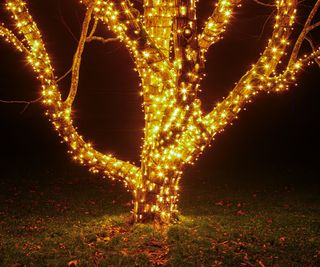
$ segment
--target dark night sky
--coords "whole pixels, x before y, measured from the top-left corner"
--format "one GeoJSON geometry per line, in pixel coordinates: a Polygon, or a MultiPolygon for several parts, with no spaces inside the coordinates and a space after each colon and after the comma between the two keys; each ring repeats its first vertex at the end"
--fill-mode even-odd
{"type": "MultiPolygon", "coordinates": [[[[212,148],[207,150],[193,169],[189,171],[189,175],[209,176],[214,171],[241,173],[263,172],[306,173],[311,176],[318,174],[319,148],[319,134],[318,127],[320,111],[318,102],[320,98],[319,68],[314,66],[299,76],[299,87],[292,87],[290,91],[279,95],[260,95],[255,102],[247,107],[247,111],[242,112],[238,120],[213,142],[212,148]]],[[[120,158],[138,162],[143,128],[142,99],[139,95],[139,77],[133,70],[133,64],[128,53],[122,44],[88,44],[81,70],[80,86],[74,110],[75,122],[81,133],[102,151],[112,152],[120,158]]],[[[67,154],[65,145],[61,144],[59,139],[44,115],[44,108],[38,104],[31,105],[22,115],[23,106],[0,104],[0,120],[1,124],[0,143],[0,167],[3,171],[13,167],[17,170],[52,170],[73,168],[74,164],[67,154]]],[[[265,31],[261,34],[263,24],[271,10],[247,3],[238,11],[224,40],[209,51],[207,65],[207,77],[203,82],[201,98],[207,110],[224,95],[258,57],[266,42],[270,28],[266,27],[265,31]]],[[[68,24],[75,37],[79,36],[80,27],[83,11],[77,0],[70,1],[60,0],[30,0],[30,9],[42,32],[50,55],[58,75],[62,75],[70,66],[76,43],[64,24],[68,24]]],[[[0,46],[0,99],[13,100],[24,100],[38,98],[40,92],[39,85],[23,58],[2,42],[0,46]]],[[[211,1],[201,1],[199,25],[212,9],[211,1]]],[[[65,79],[62,90],[66,93],[69,79],[65,79]]],[[[101,33],[108,35],[108,31],[100,29],[101,33]]],[[[0,13],[3,18],[5,13],[0,13]]]]}

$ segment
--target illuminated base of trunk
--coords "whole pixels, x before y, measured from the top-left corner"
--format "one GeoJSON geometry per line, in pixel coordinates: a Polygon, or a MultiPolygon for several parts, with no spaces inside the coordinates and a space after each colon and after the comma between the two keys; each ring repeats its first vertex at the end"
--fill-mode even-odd
{"type": "Polygon", "coordinates": [[[134,214],[132,222],[135,223],[147,223],[166,224],[175,223],[175,222],[179,221],[179,219],[178,212],[165,213],[167,214],[165,216],[163,213],[151,212],[144,212],[146,213],[134,214]]]}
{"type": "Polygon", "coordinates": [[[160,224],[167,224],[172,223],[178,221],[178,214],[176,202],[178,197],[175,195],[160,196],[155,192],[148,192],[141,192],[137,195],[134,208],[133,214],[133,221],[136,223],[152,223],[152,222],[160,224]]]}

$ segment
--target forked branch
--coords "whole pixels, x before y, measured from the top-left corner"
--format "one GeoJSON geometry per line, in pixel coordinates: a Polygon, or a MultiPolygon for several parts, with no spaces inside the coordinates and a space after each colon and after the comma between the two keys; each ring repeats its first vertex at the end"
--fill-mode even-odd
{"type": "Polygon", "coordinates": [[[289,65],[297,59],[303,42],[306,38],[309,32],[320,26],[320,21],[315,23],[312,26],[311,24],[320,7],[320,0],[317,0],[316,4],[315,4],[310,13],[307,19],[299,36],[295,44],[290,57],[289,64],[289,65]]]}
{"type": "Polygon", "coordinates": [[[0,23],[0,37],[4,38],[5,41],[13,45],[18,51],[22,52],[29,53],[28,49],[25,46],[14,33],[7,28],[6,27],[5,28],[3,23],[0,23]]]}
{"type": "Polygon", "coordinates": [[[163,77],[164,80],[168,80],[168,78],[174,79],[174,74],[173,76],[169,70],[174,68],[165,54],[157,46],[154,40],[149,35],[143,25],[144,25],[139,12],[132,5],[129,1],[114,2],[103,0],[96,1],[86,0],[81,1],[87,6],[94,1],[94,10],[93,14],[95,18],[106,24],[111,31],[122,41],[123,41],[128,48],[132,56],[135,60],[136,65],[141,77],[144,76],[147,69],[151,69],[159,75],[163,77]]]}
{"type": "MultiPolygon", "coordinates": [[[[75,160],[89,167],[94,172],[99,172],[106,176],[122,181],[132,190],[138,185],[140,174],[140,169],[129,162],[125,162],[117,159],[111,155],[103,154],[94,149],[91,144],[84,141],[83,137],[79,135],[73,125],[71,110],[70,106],[62,102],[61,97],[50,60],[43,43],[42,38],[37,26],[32,17],[29,13],[23,0],[7,0],[7,7],[12,13],[20,34],[23,36],[27,43],[28,47],[20,49],[22,47],[15,45],[14,41],[10,41],[19,51],[23,52],[28,62],[33,69],[42,86],[43,103],[47,106],[47,113],[55,128],[63,139],[70,147],[70,152],[75,160]]],[[[16,41],[15,37],[10,39],[16,41]]]]}
{"type": "Polygon", "coordinates": [[[98,19],[94,19],[94,23],[90,32],[86,39],[87,44],[88,43],[94,41],[98,41],[105,44],[108,43],[115,41],[119,41],[119,38],[105,38],[100,36],[96,36],[94,35],[97,29],[97,28],[99,21],[98,19]]]}
{"type": "Polygon", "coordinates": [[[287,66],[287,67],[282,73],[282,74],[266,79],[263,84],[264,88],[264,90],[269,92],[271,91],[276,92],[280,92],[288,89],[290,85],[296,82],[296,75],[309,65],[315,62],[320,66],[319,64],[320,56],[320,47],[316,50],[314,46],[314,51],[307,56],[307,55],[302,58],[298,59],[294,62],[291,62],[291,64],[287,66]]]}
{"type": "Polygon", "coordinates": [[[23,104],[24,106],[24,107],[20,113],[21,113],[21,114],[25,112],[31,104],[37,103],[41,101],[42,100],[42,96],[38,98],[33,100],[28,101],[24,100],[0,100],[0,103],[9,104],[23,104]]]}
{"type": "Polygon", "coordinates": [[[26,104],[28,105],[39,102],[40,100],[41,102],[42,97],[39,97],[39,98],[32,100],[29,101],[25,100],[1,100],[0,98],[0,103],[11,104],[26,104]]]}
{"type": "Polygon", "coordinates": [[[199,41],[199,46],[203,54],[208,50],[208,48],[211,46],[222,38],[222,35],[226,28],[226,26],[230,20],[231,15],[232,17],[232,12],[235,7],[240,5],[241,0],[219,0],[211,16],[210,16],[205,24],[203,31],[198,37],[199,41]]]}
{"type": "MultiPolygon", "coordinates": [[[[316,52],[317,50],[314,44],[312,39],[308,36],[305,37],[305,38],[308,42],[313,52],[316,52]]],[[[318,65],[320,68],[320,60],[316,57],[315,56],[315,61],[318,65]]]]}
{"type": "Polygon", "coordinates": [[[206,116],[204,121],[212,135],[214,135],[224,129],[227,124],[237,117],[237,115],[244,105],[251,100],[251,98],[259,92],[262,88],[263,81],[269,77],[273,73],[274,73],[281,59],[288,44],[288,39],[290,35],[296,9],[297,1],[284,0],[286,1],[279,1],[277,7],[278,11],[275,20],[275,24],[272,36],[268,43],[268,44],[263,53],[254,66],[244,75],[226,98],[216,105],[214,109],[206,116]]]}

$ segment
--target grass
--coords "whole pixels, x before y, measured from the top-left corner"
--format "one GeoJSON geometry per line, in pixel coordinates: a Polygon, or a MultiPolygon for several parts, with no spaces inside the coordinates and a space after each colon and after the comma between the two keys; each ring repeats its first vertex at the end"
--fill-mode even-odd
{"type": "Polygon", "coordinates": [[[81,175],[76,178],[69,174],[60,179],[51,174],[43,174],[38,177],[5,177],[0,180],[0,266],[224,266],[320,266],[320,191],[318,187],[302,188],[298,186],[282,184],[274,185],[270,182],[255,184],[232,183],[227,181],[219,184],[203,179],[198,180],[188,179],[183,183],[180,207],[183,215],[180,222],[165,229],[156,228],[151,225],[138,224],[130,227],[126,222],[131,208],[130,196],[120,185],[81,175]]]}

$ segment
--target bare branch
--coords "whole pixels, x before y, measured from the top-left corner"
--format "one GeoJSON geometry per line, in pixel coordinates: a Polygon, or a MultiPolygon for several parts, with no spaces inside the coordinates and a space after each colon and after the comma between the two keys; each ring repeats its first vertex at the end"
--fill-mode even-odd
{"type": "Polygon", "coordinates": [[[273,4],[269,4],[262,2],[258,0],[253,0],[254,2],[260,5],[270,7],[274,7],[277,5],[273,4]]]}
{"type": "Polygon", "coordinates": [[[78,43],[78,40],[76,36],[71,29],[65,20],[61,12],[61,10],[59,10],[60,15],[60,19],[63,25],[66,29],[75,42],[78,43]]]}
{"type": "Polygon", "coordinates": [[[24,100],[1,100],[0,98],[0,103],[11,104],[29,104],[27,105],[31,104],[41,101],[42,97],[43,98],[42,96],[38,98],[37,99],[28,101],[24,100]]]}
{"type": "MultiPolygon", "coordinates": [[[[312,51],[314,51],[315,53],[316,49],[316,48],[314,44],[313,43],[312,39],[308,36],[305,37],[305,38],[309,43],[310,47],[311,45],[312,51]]],[[[320,60],[316,58],[315,57],[315,61],[318,65],[320,68],[320,60]]]]}
{"type": "MultiPolygon", "coordinates": [[[[8,29],[3,26],[3,24],[1,24],[0,27],[0,37],[4,37],[7,42],[15,47],[18,51],[23,52],[27,55],[29,55],[30,52],[20,40],[8,29]]],[[[10,101],[4,100],[0,100],[0,103],[11,104],[24,104],[25,106],[21,112],[22,113],[24,113],[30,105],[31,104],[38,102],[42,99],[42,96],[34,100],[29,101],[19,100],[8,100],[10,101]]]]}
{"type": "Polygon", "coordinates": [[[90,24],[92,12],[94,7],[93,5],[90,5],[86,13],[84,21],[83,20],[82,30],[81,34],[76,53],[75,54],[73,59],[72,72],[71,85],[70,89],[69,94],[65,102],[68,106],[71,106],[75,98],[77,92],[79,80],[79,75],[81,63],[82,56],[84,49],[90,24]]]}
{"type": "Polygon", "coordinates": [[[264,23],[262,27],[262,29],[259,36],[259,39],[261,39],[265,30],[267,24],[272,17],[273,17],[275,10],[273,10],[269,16],[267,18],[264,23]]]}
{"type": "Polygon", "coordinates": [[[88,34],[88,38],[91,38],[94,34],[97,28],[98,23],[98,19],[94,19],[94,23],[89,35],[88,34]]]}
{"type": "Polygon", "coordinates": [[[58,83],[62,80],[66,78],[72,71],[72,66],[68,71],[55,81],[57,82],[55,83],[58,83]]]}
{"type": "Polygon", "coordinates": [[[316,23],[314,23],[314,24],[309,26],[308,28],[308,32],[309,32],[316,28],[320,26],[320,21],[316,23]]]}
{"type": "Polygon", "coordinates": [[[317,0],[316,4],[315,4],[310,13],[299,36],[293,48],[290,59],[289,60],[289,64],[287,65],[291,65],[297,58],[302,44],[305,38],[309,32],[313,29],[318,26],[318,23],[315,24],[310,26],[310,25],[318,10],[320,6],[320,0],[317,0]]]}
{"type": "Polygon", "coordinates": [[[86,40],[86,42],[98,41],[104,44],[116,41],[118,41],[121,39],[117,38],[106,38],[98,36],[90,36],[92,37],[88,37],[86,40]]]}
{"type": "Polygon", "coordinates": [[[99,41],[103,43],[107,43],[113,41],[118,40],[118,38],[113,38],[107,39],[101,38],[103,37],[93,36],[93,35],[97,26],[97,19],[88,37],[88,33],[93,10],[94,9],[94,5],[92,4],[90,5],[89,5],[82,25],[82,29],[76,53],[75,54],[73,60],[72,70],[71,85],[70,89],[69,94],[65,102],[68,106],[71,106],[74,101],[77,92],[79,80],[80,68],[82,59],[82,55],[84,51],[85,43],[88,42],[95,41],[99,41]]]}
{"type": "Polygon", "coordinates": [[[9,101],[5,100],[0,100],[0,103],[9,104],[23,104],[25,105],[21,112],[19,113],[21,114],[25,112],[31,104],[39,102],[44,98],[42,96],[34,100],[28,101],[27,101],[21,100],[23,101],[17,100],[13,100],[9,101]]]}

